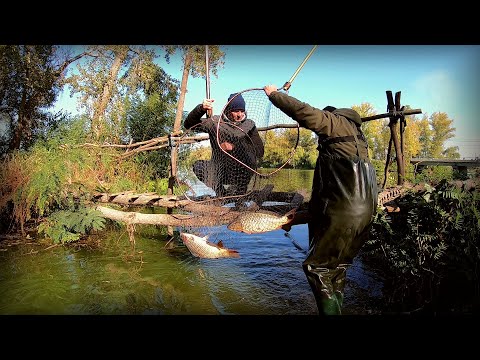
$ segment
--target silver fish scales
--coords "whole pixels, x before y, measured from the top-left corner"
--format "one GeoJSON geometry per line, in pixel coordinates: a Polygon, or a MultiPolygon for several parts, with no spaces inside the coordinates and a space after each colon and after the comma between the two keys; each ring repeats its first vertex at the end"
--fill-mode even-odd
{"type": "Polygon", "coordinates": [[[274,212],[262,210],[245,212],[240,215],[227,226],[227,228],[233,231],[243,232],[249,234],[266,232],[280,229],[283,225],[287,224],[293,220],[296,208],[281,216],[274,212]]]}
{"type": "Polygon", "coordinates": [[[180,237],[185,245],[194,256],[202,258],[230,258],[228,257],[239,258],[240,256],[237,250],[230,249],[224,248],[221,241],[217,244],[208,241],[208,236],[201,237],[193,234],[185,233],[180,233],[180,237]]]}

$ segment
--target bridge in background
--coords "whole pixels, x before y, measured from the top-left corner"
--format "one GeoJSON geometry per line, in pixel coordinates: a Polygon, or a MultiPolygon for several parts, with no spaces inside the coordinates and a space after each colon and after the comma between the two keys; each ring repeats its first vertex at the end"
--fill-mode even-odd
{"type": "Polygon", "coordinates": [[[417,158],[412,158],[410,161],[416,168],[417,173],[421,172],[425,167],[430,166],[450,166],[459,173],[460,177],[467,177],[467,168],[472,167],[480,167],[480,159],[478,158],[469,160],[451,159],[439,159],[417,158]]]}

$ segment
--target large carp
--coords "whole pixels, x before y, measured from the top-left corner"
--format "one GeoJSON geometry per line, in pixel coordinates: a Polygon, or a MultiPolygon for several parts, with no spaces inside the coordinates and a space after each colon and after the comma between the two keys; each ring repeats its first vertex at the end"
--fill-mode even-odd
{"type": "Polygon", "coordinates": [[[227,226],[228,229],[249,234],[266,232],[280,229],[283,225],[287,224],[293,220],[296,209],[293,209],[281,216],[274,212],[264,210],[252,211],[248,211],[241,214],[227,226]]]}
{"type": "Polygon", "coordinates": [[[180,233],[180,237],[186,246],[194,256],[202,258],[230,258],[228,257],[236,258],[240,258],[238,251],[230,249],[224,248],[222,243],[220,240],[217,245],[208,241],[208,235],[203,237],[198,236],[193,234],[185,233],[180,233]]]}

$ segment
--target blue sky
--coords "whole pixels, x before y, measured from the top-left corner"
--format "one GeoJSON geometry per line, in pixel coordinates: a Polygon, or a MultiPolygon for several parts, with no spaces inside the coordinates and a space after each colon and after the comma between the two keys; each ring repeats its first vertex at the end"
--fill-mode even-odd
{"type": "MultiPolygon", "coordinates": [[[[480,157],[480,122],[474,110],[478,108],[480,89],[480,45],[319,45],[292,82],[289,94],[318,108],[328,105],[339,107],[349,107],[367,102],[371,104],[378,113],[385,113],[387,104],[386,90],[401,91],[401,105],[409,105],[413,108],[420,108],[424,114],[430,115],[435,112],[446,112],[451,119],[456,130],[456,138],[447,142],[447,146],[459,146],[461,156],[466,158],[480,157]]],[[[314,45],[226,45],[222,47],[226,54],[224,67],[218,70],[218,78],[210,73],[210,95],[216,100],[214,113],[218,113],[226,102],[229,94],[251,88],[258,88],[268,84],[274,84],[280,87],[293,76],[314,45]]],[[[190,76],[184,110],[188,111],[201,102],[206,95],[206,82],[204,78],[194,78],[190,76]]],[[[157,62],[173,77],[181,81],[182,71],[181,58],[180,54],[173,56],[169,65],[161,55],[157,62]]],[[[68,93],[60,96],[56,108],[76,112],[75,99],[70,99],[68,93]]]]}

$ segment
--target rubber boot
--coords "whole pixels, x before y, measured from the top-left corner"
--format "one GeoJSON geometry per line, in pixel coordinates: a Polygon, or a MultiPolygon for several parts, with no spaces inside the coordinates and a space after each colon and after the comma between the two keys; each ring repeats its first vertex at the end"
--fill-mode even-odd
{"type": "Polygon", "coordinates": [[[338,305],[340,309],[340,314],[343,304],[344,298],[344,294],[342,292],[336,291],[334,295],[337,301],[338,305]]]}
{"type": "Polygon", "coordinates": [[[303,268],[314,295],[318,309],[319,315],[323,316],[328,315],[341,315],[341,308],[335,295],[334,288],[332,282],[332,278],[336,273],[336,272],[326,268],[317,268],[311,265],[304,265],[303,268]]]}
{"type": "Polygon", "coordinates": [[[322,299],[322,310],[325,315],[341,315],[341,307],[338,302],[338,300],[336,296],[336,294],[334,294],[334,296],[330,298],[326,298],[322,299]]]}
{"type": "Polygon", "coordinates": [[[333,279],[333,284],[334,294],[336,298],[340,308],[342,308],[344,299],[344,291],[346,280],[346,275],[347,267],[350,265],[346,264],[340,264],[335,270],[335,275],[333,279]]]}

